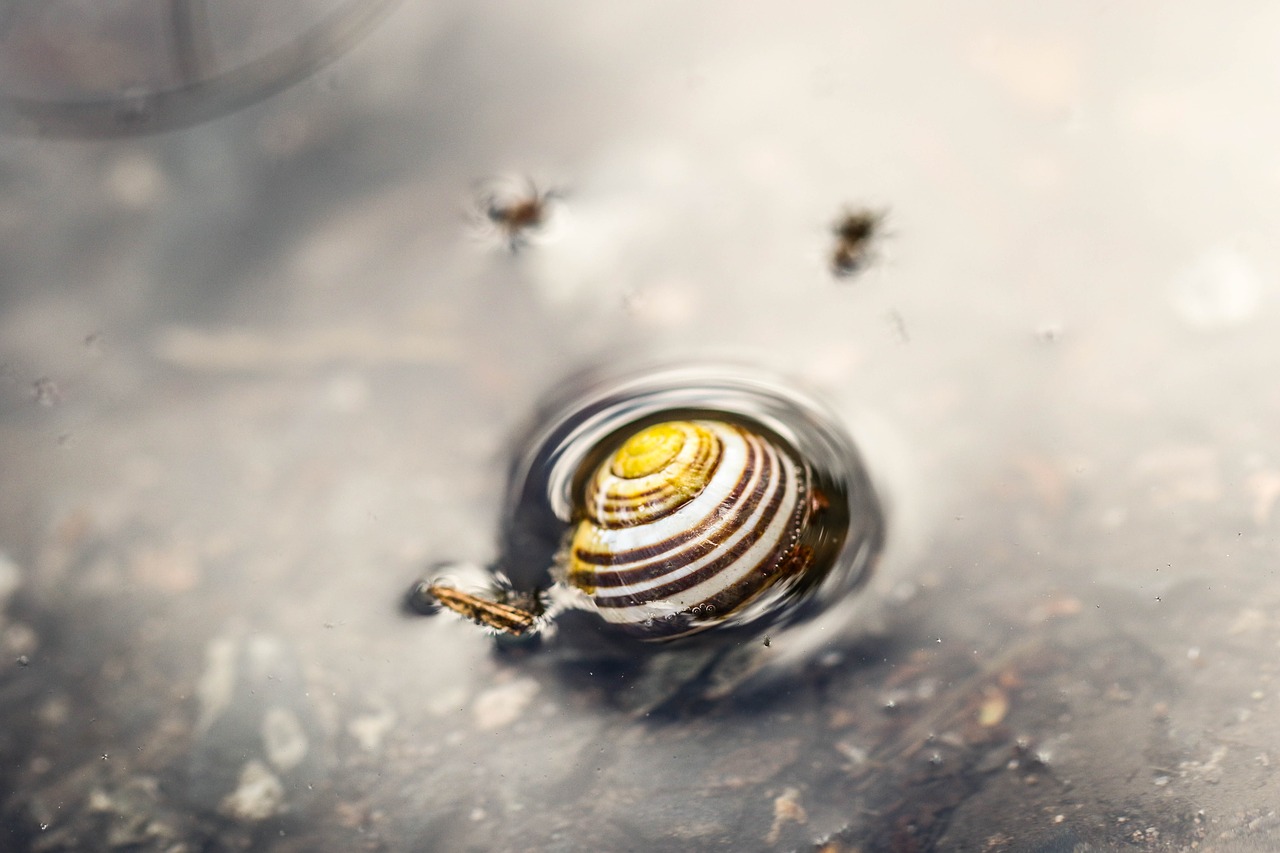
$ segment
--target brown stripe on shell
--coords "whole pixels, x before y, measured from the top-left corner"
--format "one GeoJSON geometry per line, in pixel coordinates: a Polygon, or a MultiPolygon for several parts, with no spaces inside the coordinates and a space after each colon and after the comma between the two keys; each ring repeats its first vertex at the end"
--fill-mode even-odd
{"type": "Polygon", "coordinates": [[[814,550],[808,546],[796,544],[780,556],[772,565],[759,567],[734,584],[718,592],[702,603],[703,608],[710,606],[718,616],[727,616],[749,603],[757,594],[782,579],[803,574],[813,562],[814,550]]]}
{"type": "MultiPolygon", "coordinates": [[[[713,520],[722,520],[714,529],[716,533],[728,527],[731,534],[736,519],[749,516],[763,497],[762,490],[757,489],[747,496],[748,507],[745,512],[739,512],[738,507],[757,467],[762,472],[759,482],[767,484],[772,471],[771,461],[768,454],[762,454],[758,440],[747,434],[748,454],[744,464],[743,475],[728,496],[714,507],[710,513],[690,529],[656,543],[631,550],[605,553],[575,549],[573,556],[577,561],[594,566],[611,566],[642,562],[651,563],[656,558],[695,540],[694,546],[685,551],[665,558],[662,563],[678,562],[684,565],[718,547],[718,541],[708,535],[713,528],[713,520]],[[722,507],[728,507],[728,511],[722,511],[722,507]]],[[[593,577],[592,585],[600,585],[600,577],[593,577]]],[[[618,585],[629,581],[620,580],[606,585],[618,585]]]]}
{"type": "MultiPolygon", "coordinates": [[[[622,586],[656,579],[671,572],[672,567],[686,566],[723,547],[726,540],[742,529],[744,520],[750,518],[776,485],[772,458],[752,442],[751,454],[761,457],[744,474],[729,497],[715,509],[692,530],[653,545],[611,555],[591,554],[600,561],[596,565],[625,567],[611,570],[599,570],[593,573],[593,585],[607,587],[622,586]],[[749,489],[754,480],[755,487],[749,489]]],[[[766,526],[776,514],[776,505],[785,493],[785,486],[774,495],[774,506],[766,506],[760,525],[766,526]]],[[[741,553],[743,542],[734,545],[733,553],[741,553]]],[[[748,536],[744,541],[749,548],[750,540],[748,536]]]]}
{"type": "MultiPolygon", "coordinates": [[[[776,515],[785,496],[785,483],[775,482],[776,489],[759,522],[753,529],[731,548],[727,549],[721,556],[689,575],[664,585],[640,592],[616,597],[604,598],[593,596],[598,607],[616,608],[637,606],[663,600],[683,591],[690,589],[713,577],[735,562],[761,538],[776,515]]],[[[766,554],[756,567],[776,563],[792,548],[805,512],[804,501],[798,501],[791,520],[778,544],[766,554]]],[[[600,581],[610,576],[598,573],[594,580],[597,587],[611,585],[600,581]]]]}
{"type": "MultiPolygon", "coordinates": [[[[763,535],[763,531],[754,531],[731,551],[693,573],[670,583],[635,593],[605,598],[598,595],[593,596],[594,603],[600,608],[620,608],[640,606],[663,601],[695,587],[722,572],[733,563],[763,535]]],[[[789,535],[765,555],[757,567],[778,561],[792,546],[794,537],[789,535]]]]}

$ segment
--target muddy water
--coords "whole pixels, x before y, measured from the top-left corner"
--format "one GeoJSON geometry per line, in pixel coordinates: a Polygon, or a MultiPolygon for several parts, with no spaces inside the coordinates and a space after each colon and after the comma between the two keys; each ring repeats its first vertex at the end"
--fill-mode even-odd
{"type": "Polygon", "coordinates": [[[1280,15],[1263,5],[1150,10],[1100,3],[1038,8],[839,5],[748,13],[724,4],[625,11],[565,3],[397,6],[350,50],[287,89],[222,117],[164,133],[89,139],[11,129],[0,141],[0,813],[0,835],[12,849],[530,850],[851,849],[1269,849],[1280,844],[1273,762],[1280,761],[1276,550],[1280,401],[1270,370],[1277,322],[1275,44],[1280,15]],[[731,360],[782,373],[834,411],[859,445],[889,512],[884,558],[841,631],[747,650],[788,673],[762,690],[737,690],[705,651],[628,664],[496,644],[463,621],[404,617],[402,592],[438,559],[486,564],[498,553],[511,446],[562,377],[623,359],[731,360]],[[546,227],[513,252],[485,197],[495,178],[554,192],[546,227]],[[868,269],[848,279],[831,276],[832,222],[859,206],[889,212],[868,269]]]}

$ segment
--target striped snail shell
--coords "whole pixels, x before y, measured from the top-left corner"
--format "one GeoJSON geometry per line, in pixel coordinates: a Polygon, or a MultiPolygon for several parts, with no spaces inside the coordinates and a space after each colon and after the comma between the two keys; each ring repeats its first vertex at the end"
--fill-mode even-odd
{"type": "Polygon", "coordinates": [[[628,437],[596,470],[587,483],[580,518],[569,539],[562,580],[588,595],[602,619],[646,639],[674,639],[720,624],[770,589],[809,570],[814,552],[802,542],[802,534],[820,500],[813,493],[808,469],[777,440],[736,423],[716,420],[679,420],[646,426],[628,437]]]}
{"type": "Polygon", "coordinates": [[[504,637],[549,638],[558,648],[633,653],[634,644],[612,639],[664,641],[706,632],[707,648],[820,619],[840,627],[849,622],[848,597],[870,576],[883,543],[884,521],[874,486],[851,438],[831,414],[784,383],[753,371],[728,367],[679,365],[662,369],[585,375],[565,384],[564,394],[552,398],[515,453],[499,557],[489,568],[489,582],[458,587],[448,574],[415,584],[405,602],[413,612],[452,611],[504,637]]]}

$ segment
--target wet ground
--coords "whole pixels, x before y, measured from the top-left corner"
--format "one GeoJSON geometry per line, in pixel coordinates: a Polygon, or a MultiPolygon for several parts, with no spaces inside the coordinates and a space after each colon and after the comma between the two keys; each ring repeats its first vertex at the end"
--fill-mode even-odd
{"type": "Polygon", "coordinates": [[[1277,525],[1280,521],[1280,394],[1274,380],[1280,122],[1275,117],[1280,12],[1265,4],[1126,6],[1098,2],[1051,7],[883,5],[745,12],[722,4],[608,10],[579,3],[397,6],[348,52],[273,97],[189,128],[116,139],[47,137],[11,125],[0,148],[0,848],[19,850],[1268,850],[1280,847],[1277,525]],[[641,359],[732,359],[782,373],[836,410],[864,452],[889,512],[885,554],[854,622],[825,641],[777,636],[752,655],[782,661],[787,676],[745,692],[697,674],[706,659],[677,654],[636,670],[495,644],[461,620],[407,618],[402,593],[437,560],[494,558],[511,444],[561,378],[585,367],[641,359]],[[506,176],[557,191],[546,229],[518,252],[486,216],[485,182],[506,176]],[[890,211],[869,268],[847,279],[831,275],[832,221],[858,206],[890,211]]]}

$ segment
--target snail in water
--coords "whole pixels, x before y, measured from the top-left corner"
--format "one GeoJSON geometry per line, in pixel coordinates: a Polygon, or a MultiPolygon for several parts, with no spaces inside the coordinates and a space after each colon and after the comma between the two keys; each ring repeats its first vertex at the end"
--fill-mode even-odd
{"type": "Polygon", "coordinates": [[[711,632],[754,631],[812,616],[865,580],[881,544],[882,522],[874,492],[851,442],[830,416],[786,387],[736,370],[655,371],[636,377],[576,382],[574,395],[553,410],[530,440],[530,451],[517,457],[502,570],[525,567],[520,587],[486,595],[464,591],[443,580],[423,580],[411,592],[410,601],[423,613],[441,605],[504,635],[526,635],[558,624],[567,612],[591,613],[598,632],[650,641],[671,641],[711,632]]]}
{"type": "Polygon", "coordinates": [[[530,177],[520,181],[513,178],[493,179],[477,196],[474,214],[481,231],[498,238],[513,255],[527,246],[546,229],[564,195],[560,189],[541,189],[530,177]]]}

